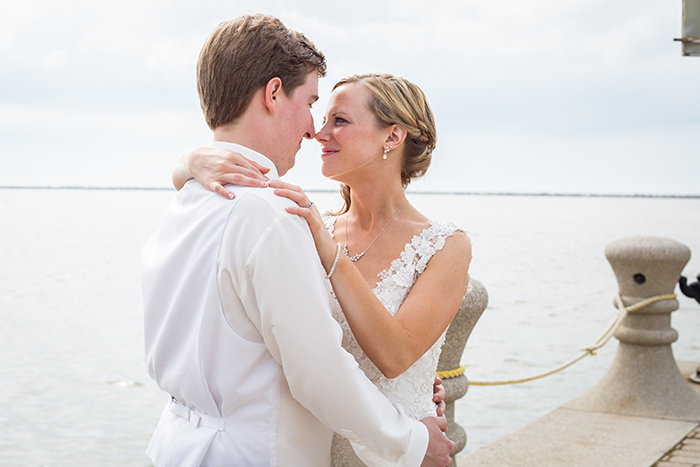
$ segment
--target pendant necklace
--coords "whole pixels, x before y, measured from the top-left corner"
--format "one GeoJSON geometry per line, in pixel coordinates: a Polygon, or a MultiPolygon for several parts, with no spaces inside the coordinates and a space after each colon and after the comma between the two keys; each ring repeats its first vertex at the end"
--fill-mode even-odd
{"type": "Polygon", "coordinates": [[[352,262],[356,262],[363,256],[389,225],[392,222],[394,218],[398,216],[408,204],[408,200],[405,205],[393,216],[375,238],[368,246],[364,251],[360,253],[350,257],[347,246],[347,242],[348,234],[347,236],[348,229],[347,224],[347,220],[349,216],[349,212],[346,216],[345,229],[345,244],[343,250],[345,254],[352,262]]]}

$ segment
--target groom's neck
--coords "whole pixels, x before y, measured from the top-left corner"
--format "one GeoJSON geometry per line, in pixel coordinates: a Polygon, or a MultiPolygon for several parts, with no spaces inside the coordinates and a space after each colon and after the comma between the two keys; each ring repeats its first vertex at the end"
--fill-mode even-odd
{"type": "Polygon", "coordinates": [[[224,125],[213,130],[213,141],[228,142],[240,145],[264,155],[274,163],[279,173],[279,167],[276,158],[276,153],[274,144],[275,136],[262,125],[246,120],[248,121],[240,121],[235,124],[224,125]]]}

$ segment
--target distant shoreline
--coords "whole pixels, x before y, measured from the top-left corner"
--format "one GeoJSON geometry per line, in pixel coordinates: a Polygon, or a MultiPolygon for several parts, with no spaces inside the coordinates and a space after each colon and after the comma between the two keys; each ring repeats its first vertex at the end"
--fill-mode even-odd
{"type": "MultiPolygon", "coordinates": [[[[409,194],[432,195],[488,196],[519,196],[542,197],[563,197],[618,198],[664,198],[687,199],[700,199],[700,194],[693,195],[667,194],[632,194],[588,193],[546,193],[510,192],[481,192],[459,191],[408,191],[409,194]]],[[[128,191],[174,191],[173,187],[102,187],[80,186],[0,186],[0,190],[97,190],[128,191]]],[[[338,190],[320,189],[306,189],[305,191],[312,193],[336,193],[338,190]]]]}

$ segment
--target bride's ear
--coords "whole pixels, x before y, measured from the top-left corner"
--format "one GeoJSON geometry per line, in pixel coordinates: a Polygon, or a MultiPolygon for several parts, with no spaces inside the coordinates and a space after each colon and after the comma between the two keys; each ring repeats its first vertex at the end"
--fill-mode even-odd
{"type": "Polygon", "coordinates": [[[402,143],[405,139],[407,135],[407,131],[402,127],[394,123],[389,129],[389,133],[386,139],[384,145],[387,146],[396,147],[402,143]]]}

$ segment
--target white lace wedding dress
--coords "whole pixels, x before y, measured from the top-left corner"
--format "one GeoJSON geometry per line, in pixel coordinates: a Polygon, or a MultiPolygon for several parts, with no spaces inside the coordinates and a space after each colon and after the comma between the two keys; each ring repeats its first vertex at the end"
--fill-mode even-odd
{"type": "MultiPolygon", "coordinates": [[[[395,406],[399,406],[410,417],[417,420],[436,415],[436,407],[432,400],[434,379],[440,353],[445,337],[445,332],[432,347],[401,375],[392,379],[386,378],[365,354],[357,342],[338,303],[334,300],[333,315],[343,330],[342,346],[353,355],[364,373],[395,406]]],[[[379,274],[379,281],[373,292],[392,315],[395,315],[414,284],[434,254],[443,248],[447,238],[460,229],[453,223],[432,223],[414,238],[405,247],[399,258],[393,261],[390,267],[379,274]]],[[[333,440],[331,463],[333,467],[359,467],[365,465],[356,455],[350,442],[336,433],[333,440]]],[[[336,217],[324,217],[325,225],[333,236],[336,217]]]]}

